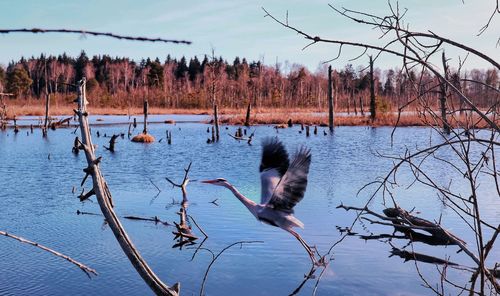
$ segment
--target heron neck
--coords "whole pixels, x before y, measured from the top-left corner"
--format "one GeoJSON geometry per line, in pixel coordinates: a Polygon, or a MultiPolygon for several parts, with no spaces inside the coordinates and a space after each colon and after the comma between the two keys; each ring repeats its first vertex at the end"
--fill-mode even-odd
{"type": "Polygon", "coordinates": [[[256,205],[257,204],[253,201],[249,199],[240,193],[234,186],[230,185],[230,186],[226,187],[241,201],[254,216],[257,216],[256,205]]]}

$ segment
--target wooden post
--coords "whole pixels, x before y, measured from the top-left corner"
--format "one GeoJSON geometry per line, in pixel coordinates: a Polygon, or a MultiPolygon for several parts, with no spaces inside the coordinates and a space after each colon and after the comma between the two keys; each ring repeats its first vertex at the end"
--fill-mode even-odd
{"type": "Polygon", "coordinates": [[[310,135],[310,128],[308,124],[305,128],[306,128],[306,137],[309,137],[310,135]]]}
{"type": "MultiPolygon", "coordinates": [[[[448,122],[447,119],[446,110],[447,90],[447,86],[445,81],[441,81],[440,88],[440,100],[441,118],[443,122],[443,129],[445,133],[449,135],[451,131],[450,132],[450,127],[448,122]]],[[[442,56],[442,60],[444,72],[444,79],[448,81],[448,68],[444,51],[443,50],[442,56]]]]}
{"type": "Polygon", "coordinates": [[[328,95],[329,115],[329,128],[330,132],[333,132],[334,126],[334,109],[333,98],[332,71],[331,64],[328,69],[328,95]]]}
{"type": "Polygon", "coordinates": [[[177,284],[172,287],[167,286],[151,269],[135,247],[129,237],[115,212],[114,213],[112,198],[109,188],[100,169],[99,165],[101,158],[97,158],[95,154],[95,149],[91,137],[86,106],[88,104],[85,93],[85,77],[79,82],[78,95],[78,110],[75,111],[79,118],[80,127],[82,139],[80,148],[84,150],[88,166],[84,171],[92,177],[93,185],[93,190],[105,219],[122,249],[136,270],[146,283],[156,295],[168,295],[177,296],[179,293],[179,285],[177,284]]]}
{"type": "Polygon", "coordinates": [[[214,104],[214,119],[215,133],[215,137],[216,141],[219,141],[219,130],[218,113],[218,109],[217,104],[214,104]]]}
{"type": "Polygon", "coordinates": [[[143,134],[147,134],[147,124],[148,108],[148,101],[146,100],[144,100],[143,113],[144,111],[144,125],[143,134]]]}
{"type": "Polygon", "coordinates": [[[247,109],[245,124],[245,126],[248,126],[246,127],[250,126],[250,117],[251,109],[251,105],[249,102],[247,109]]]}
{"type": "Polygon", "coordinates": [[[371,55],[370,58],[370,115],[372,122],[375,120],[376,116],[376,111],[375,92],[375,87],[373,67],[373,60],[371,55]]]}

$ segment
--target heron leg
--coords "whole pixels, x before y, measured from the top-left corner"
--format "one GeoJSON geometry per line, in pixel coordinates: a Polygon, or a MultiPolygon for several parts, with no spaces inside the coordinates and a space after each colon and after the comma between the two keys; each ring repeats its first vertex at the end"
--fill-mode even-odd
{"type": "Polygon", "coordinates": [[[313,265],[317,265],[318,264],[315,257],[314,253],[311,248],[301,237],[298,233],[291,229],[286,230],[290,233],[298,240],[308,253],[313,265]]]}

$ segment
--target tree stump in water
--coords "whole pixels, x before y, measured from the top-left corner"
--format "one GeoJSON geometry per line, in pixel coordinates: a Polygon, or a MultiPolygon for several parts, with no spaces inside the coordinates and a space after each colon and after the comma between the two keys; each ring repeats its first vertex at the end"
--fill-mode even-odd
{"type": "MultiPolygon", "coordinates": [[[[147,133],[147,124],[148,106],[148,102],[146,99],[144,102],[144,124],[143,133],[138,135],[134,136],[131,141],[133,142],[146,143],[150,143],[155,142],[155,138],[151,135],[147,133]]],[[[135,119],[134,117],[134,121],[135,123],[135,119]]]]}

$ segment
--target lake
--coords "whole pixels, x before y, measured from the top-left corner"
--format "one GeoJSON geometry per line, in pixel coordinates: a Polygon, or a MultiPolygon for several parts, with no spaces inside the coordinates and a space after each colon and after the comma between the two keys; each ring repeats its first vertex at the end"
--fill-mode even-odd
{"type": "MultiPolygon", "coordinates": [[[[181,191],[166,183],[165,176],[178,182],[182,181],[185,167],[192,161],[188,188],[189,213],[209,236],[192,261],[197,244],[180,249],[172,247],[176,242],[172,233],[176,228],[151,222],[121,219],[132,240],[157,275],[168,284],[181,283],[181,295],[199,295],[203,277],[212,257],[208,249],[216,254],[230,244],[240,241],[263,241],[234,247],[225,251],[212,266],[205,284],[205,295],[288,295],[297,288],[311,267],[309,258],[297,240],[283,230],[260,223],[247,210],[227,189],[196,182],[202,179],[225,178],[243,194],[256,201],[260,201],[260,179],[258,170],[261,153],[260,141],[266,136],[279,136],[291,154],[301,145],[311,147],[312,157],[308,186],[304,199],[295,207],[295,214],[306,226],[298,231],[310,245],[315,245],[323,255],[342,235],[335,226],[350,226],[356,213],[335,208],[340,204],[362,206],[373,192],[373,186],[357,195],[358,190],[366,184],[386,174],[392,166],[392,160],[376,156],[377,152],[394,155],[404,153],[405,148],[425,147],[430,141],[439,142],[439,137],[429,128],[408,127],[396,129],[392,147],[390,139],[392,128],[336,127],[334,135],[323,136],[323,128],[307,139],[298,126],[277,130],[270,126],[250,127],[249,132],[256,131],[253,145],[233,140],[227,133],[235,134],[235,126],[222,127],[220,143],[207,144],[209,124],[199,123],[207,116],[174,117],[178,124],[150,124],[149,131],[158,140],[151,144],[132,143],[127,139],[128,117],[101,116],[103,125],[92,127],[93,141],[98,145],[97,154],[103,156],[101,167],[114,198],[115,210],[119,216],[157,217],[167,222],[179,221],[181,191]],[[103,149],[109,139],[102,136],[125,132],[125,138],[117,140],[115,154],[103,149]],[[172,146],[165,142],[166,129],[172,132],[172,146]],[[159,194],[152,182],[161,189],[159,194]]],[[[86,160],[83,153],[76,155],[71,152],[74,138],[74,128],[50,130],[47,138],[42,138],[40,129],[28,134],[29,129],[23,128],[17,135],[10,129],[0,132],[0,229],[29,239],[57,250],[97,270],[99,275],[89,279],[81,270],[62,259],[30,246],[6,237],[0,237],[0,295],[145,295],[152,294],[125,256],[108,226],[100,215],[77,215],[77,211],[99,214],[100,210],[95,198],[82,203],[78,198],[86,160]]],[[[414,262],[394,256],[389,258],[391,245],[377,240],[366,241],[350,235],[331,251],[332,259],[317,288],[317,295],[429,295],[431,291],[423,287],[414,262]]],[[[443,226],[463,239],[475,250],[474,237],[461,220],[439,199],[434,191],[418,183],[406,190],[413,179],[409,169],[402,169],[398,175],[401,186],[395,189],[397,199],[402,207],[420,212],[419,216],[432,221],[440,219],[443,226]]],[[[500,200],[491,181],[483,181],[480,185],[482,215],[495,226],[500,222],[500,200]]],[[[415,251],[430,254],[469,266],[475,265],[454,246],[432,247],[415,242],[415,251]]],[[[467,197],[467,188],[460,176],[431,161],[425,169],[440,182],[447,183],[453,180],[453,188],[467,197]]],[[[392,232],[390,227],[365,223],[355,225],[354,231],[361,234],[392,232]]],[[[431,284],[439,283],[439,276],[433,264],[418,263],[419,270],[431,284]]],[[[449,269],[448,278],[462,284],[467,282],[470,273],[449,269]]],[[[299,295],[310,295],[316,283],[314,279],[306,282],[299,295]]],[[[500,260],[500,251],[493,249],[488,261],[490,267],[500,260]]],[[[379,212],[384,208],[378,196],[369,206],[379,212]]],[[[203,234],[193,225],[193,232],[202,240],[203,234]]],[[[392,244],[401,248],[407,241],[396,241],[392,244]]],[[[459,291],[448,286],[451,295],[459,291]]],[[[84,186],[87,191],[92,183],[88,181],[84,186]]],[[[133,133],[142,131],[140,124],[133,133]]],[[[441,156],[451,155],[446,149],[441,156]]]]}

